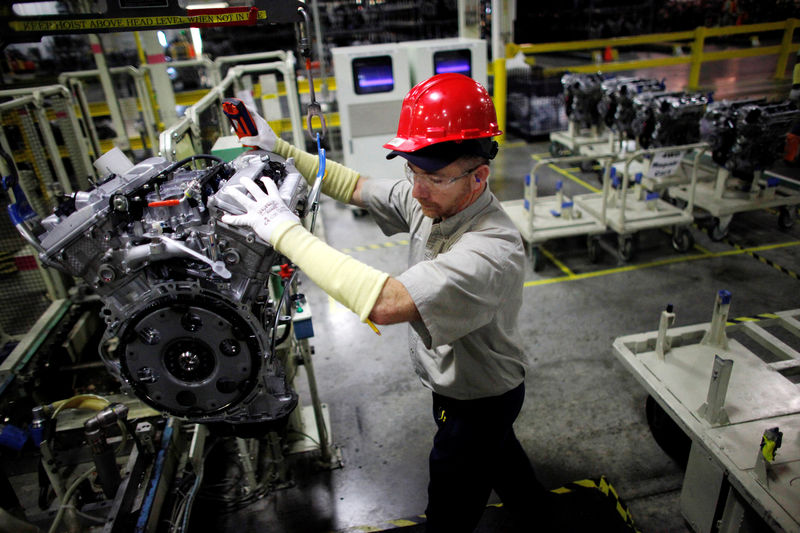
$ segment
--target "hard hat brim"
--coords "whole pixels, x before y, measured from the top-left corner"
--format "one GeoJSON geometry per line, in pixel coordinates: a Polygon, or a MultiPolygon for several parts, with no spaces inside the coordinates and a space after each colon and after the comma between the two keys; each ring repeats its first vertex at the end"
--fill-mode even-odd
{"type": "Polygon", "coordinates": [[[410,151],[392,150],[385,158],[390,159],[400,156],[423,170],[430,172],[438,171],[464,156],[475,156],[493,159],[497,152],[497,143],[489,139],[472,139],[464,141],[452,141],[434,144],[418,150],[410,151]]]}

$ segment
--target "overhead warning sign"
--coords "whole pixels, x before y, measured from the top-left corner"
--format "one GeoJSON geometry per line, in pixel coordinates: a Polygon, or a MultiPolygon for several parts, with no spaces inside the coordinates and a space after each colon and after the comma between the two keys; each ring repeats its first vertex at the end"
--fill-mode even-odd
{"type": "Polygon", "coordinates": [[[19,32],[47,33],[66,32],[83,32],[128,31],[194,26],[198,27],[236,25],[252,25],[267,18],[267,12],[253,8],[246,11],[193,14],[184,16],[162,16],[111,18],[84,18],[49,20],[15,20],[8,23],[12,30],[19,32]]]}
{"type": "Polygon", "coordinates": [[[182,0],[117,0],[107,3],[105,13],[81,14],[69,13],[46,15],[18,15],[0,1],[0,45],[12,42],[35,42],[45,35],[103,33],[198,27],[235,26],[255,26],[263,23],[272,24],[299,23],[303,21],[301,10],[305,10],[307,5],[299,0],[250,0],[254,5],[217,8],[188,9],[181,6],[182,0]]]}

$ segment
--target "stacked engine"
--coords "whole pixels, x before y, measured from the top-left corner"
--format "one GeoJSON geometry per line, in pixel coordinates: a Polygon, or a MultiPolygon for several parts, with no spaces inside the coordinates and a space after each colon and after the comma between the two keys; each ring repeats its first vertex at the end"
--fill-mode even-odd
{"type": "Polygon", "coordinates": [[[764,98],[729,102],[723,101],[711,104],[701,121],[701,133],[703,140],[710,144],[714,161],[737,174],[748,175],[755,171],[766,169],[782,156],[785,144],[786,134],[791,130],[792,124],[800,118],[800,111],[789,101],[778,103],[768,103],[764,98]]]}
{"type": "Polygon", "coordinates": [[[565,109],[568,118],[580,127],[588,127],[600,125],[600,116],[598,110],[598,104],[602,96],[602,83],[604,78],[598,74],[577,74],[569,73],[563,75],[561,79],[565,100],[565,109]]]}
{"type": "Polygon", "coordinates": [[[619,133],[625,138],[631,139],[635,137],[632,127],[632,123],[635,116],[634,97],[641,94],[663,92],[665,88],[663,80],[659,80],[643,78],[626,78],[611,78],[602,82],[602,97],[598,105],[598,111],[605,125],[619,133]]]}
{"type": "Polygon", "coordinates": [[[700,138],[699,123],[711,99],[710,95],[699,93],[673,92],[650,92],[635,95],[633,104],[635,115],[631,123],[631,130],[643,148],[682,145],[698,142],[700,138]]]}
{"type": "Polygon", "coordinates": [[[307,192],[305,180],[295,172],[288,174],[282,160],[263,152],[250,151],[228,164],[210,156],[196,156],[174,164],[158,156],[141,162],[122,175],[113,175],[93,190],[76,194],[40,223],[44,231],[37,235],[42,261],[74,277],[81,278],[99,294],[104,304],[102,314],[106,327],[100,350],[105,364],[127,390],[160,411],[197,422],[266,423],[284,419],[296,406],[297,396],[289,386],[274,349],[280,304],[270,299],[268,279],[272,267],[282,263],[281,255],[247,228],[233,227],[219,221],[221,207],[233,212],[243,212],[229,193],[234,188],[246,193],[239,180],[245,175],[258,183],[265,176],[277,183],[282,199],[301,216],[305,215],[307,192]],[[212,159],[213,165],[200,171],[184,168],[192,159],[212,159]]]}

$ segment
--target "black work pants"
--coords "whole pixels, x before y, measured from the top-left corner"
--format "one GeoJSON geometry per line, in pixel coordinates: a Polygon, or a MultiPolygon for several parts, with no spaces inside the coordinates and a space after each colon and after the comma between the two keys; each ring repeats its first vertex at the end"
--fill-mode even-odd
{"type": "Polygon", "coordinates": [[[549,494],[538,481],[529,460],[514,433],[512,425],[519,413],[524,399],[524,384],[500,396],[470,400],[456,400],[433,393],[433,414],[438,428],[430,456],[430,476],[426,532],[431,533],[471,533],[479,522],[493,488],[505,506],[514,516],[518,523],[530,524],[530,516],[546,509],[549,494]]]}

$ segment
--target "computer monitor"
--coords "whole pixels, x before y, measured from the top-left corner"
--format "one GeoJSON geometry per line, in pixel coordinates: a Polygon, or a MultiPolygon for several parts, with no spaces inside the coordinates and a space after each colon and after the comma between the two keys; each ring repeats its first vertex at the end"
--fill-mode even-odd
{"type": "Polygon", "coordinates": [[[352,60],[352,66],[353,84],[355,93],[359,95],[389,92],[393,91],[394,87],[394,78],[392,60],[391,56],[387,55],[377,56],[356,58],[352,60]]]}
{"type": "Polygon", "coordinates": [[[472,73],[471,64],[471,52],[469,48],[464,49],[444,50],[437,51],[433,54],[434,74],[451,73],[458,73],[471,77],[472,73]]]}

